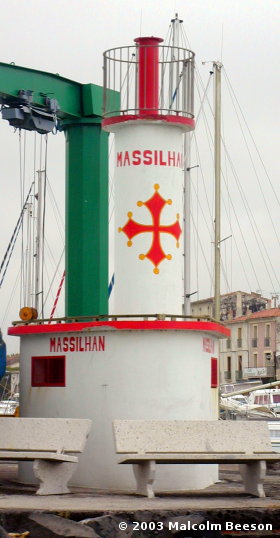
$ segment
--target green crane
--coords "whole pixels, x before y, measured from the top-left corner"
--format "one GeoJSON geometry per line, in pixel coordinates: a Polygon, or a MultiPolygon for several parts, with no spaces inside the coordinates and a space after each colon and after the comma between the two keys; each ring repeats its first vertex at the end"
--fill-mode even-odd
{"type": "MultiPolygon", "coordinates": [[[[66,185],[65,192],[66,222],[65,226],[66,258],[66,290],[65,316],[90,316],[108,313],[108,133],[101,130],[102,112],[102,87],[92,84],[81,84],[54,74],[0,62],[0,100],[3,106],[3,118],[7,119],[11,125],[43,133],[52,130],[54,116],[57,116],[59,128],[64,131],[66,143],[66,185]]],[[[118,102],[119,94],[112,91],[110,98],[118,102]]]]}

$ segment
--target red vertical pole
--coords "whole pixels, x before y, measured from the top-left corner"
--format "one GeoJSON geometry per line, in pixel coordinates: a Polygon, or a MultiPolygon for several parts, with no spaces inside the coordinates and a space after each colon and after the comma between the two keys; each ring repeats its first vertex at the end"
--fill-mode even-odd
{"type": "Polygon", "coordinates": [[[142,116],[153,115],[158,114],[159,98],[159,49],[158,44],[164,40],[162,38],[152,37],[140,37],[133,40],[137,43],[138,49],[138,103],[139,115],[142,116]]]}
{"type": "Polygon", "coordinates": [[[62,287],[64,282],[66,272],[64,269],[63,275],[60,282],[58,291],[56,297],[51,313],[49,323],[50,324],[52,319],[53,319],[56,308],[60,295],[62,287]]]}

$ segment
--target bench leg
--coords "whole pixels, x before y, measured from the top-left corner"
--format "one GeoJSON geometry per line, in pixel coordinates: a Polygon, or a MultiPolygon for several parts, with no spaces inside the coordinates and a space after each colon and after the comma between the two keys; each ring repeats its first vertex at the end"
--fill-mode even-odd
{"type": "Polygon", "coordinates": [[[76,468],[77,464],[68,462],[57,462],[41,460],[37,459],[38,460],[34,460],[33,470],[36,477],[40,481],[40,486],[36,493],[38,495],[63,494],[70,493],[67,485],[76,468]]]}
{"type": "Polygon", "coordinates": [[[253,463],[243,464],[239,464],[239,470],[244,482],[245,492],[260,497],[265,497],[265,491],[264,493],[263,483],[265,478],[266,472],[266,461],[258,461],[253,463]]]}
{"type": "Polygon", "coordinates": [[[153,498],[155,495],[152,487],[155,477],[156,463],[153,459],[139,464],[133,464],[133,470],[134,474],[137,484],[137,493],[141,495],[147,496],[149,498],[153,498]]]}

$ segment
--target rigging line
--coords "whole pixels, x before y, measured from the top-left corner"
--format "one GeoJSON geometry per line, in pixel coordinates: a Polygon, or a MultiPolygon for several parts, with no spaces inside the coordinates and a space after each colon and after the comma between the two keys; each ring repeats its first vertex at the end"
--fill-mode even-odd
{"type": "MultiPolygon", "coordinates": [[[[203,172],[203,167],[199,156],[199,161],[200,169],[202,175],[204,190],[208,207],[209,214],[212,222],[213,220],[213,214],[210,207],[206,186],[205,180],[203,172]]],[[[259,285],[258,279],[253,266],[251,258],[249,254],[248,249],[243,233],[241,233],[244,245],[250,261],[254,274],[258,284],[259,285]]],[[[234,241],[236,245],[242,267],[244,272],[245,278],[248,284],[248,279],[245,270],[240,253],[235,239],[234,237],[234,241]]],[[[240,231],[241,230],[237,216],[234,206],[233,207],[234,215],[240,231]]],[[[197,149],[198,155],[199,155],[199,152],[196,133],[194,133],[195,141],[197,149]]],[[[211,134],[206,117],[205,115],[206,126],[207,125],[209,133],[211,138],[211,134]]],[[[226,185],[229,200],[232,204],[228,188],[228,185],[226,185]]],[[[212,136],[211,147],[213,147],[213,138],[212,136]]],[[[224,178],[223,170],[222,172],[222,177],[224,178]]],[[[213,160],[213,154],[212,156],[212,162],[213,160]]]]}
{"type": "Polygon", "coordinates": [[[46,206],[46,188],[47,180],[46,182],[47,170],[47,158],[48,140],[48,136],[46,133],[45,138],[45,159],[44,168],[45,172],[44,176],[43,199],[42,225],[42,239],[41,262],[41,286],[42,290],[41,299],[41,308],[42,318],[44,318],[44,298],[43,300],[44,294],[44,273],[45,269],[44,264],[44,252],[45,232],[45,228],[46,206]]]}
{"type": "Polygon", "coordinates": [[[1,288],[7,271],[11,258],[16,242],[19,232],[21,228],[19,227],[18,226],[17,232],[14,239],[14,242],[10,251],[10,253],[8,257],[6,265],[3,273],[2,276],[0,283],[0,288],[1,288]]]}
{"type": "MultiPolygon", "coordinates": [[[[48,256],[48,259],[49,265],[53,266],[49,268],[55,268],[57,263],[57,262],[55,258],[54,259],[53,251],[50,246],[49,243],[45,237],[45,249],[46,253],[45,258],[46,260],[48,256]]],[[[64,245],[63,246],[64,248],[64,245]]]]}
{"type": "MultiPolygon", "coordinates": [[[[199,166],[199,167],[201,174],[204,191],[204,193],[209,214],[212,222],[213,215],[213,213],[211,210],[208,194],[206,187],[205,174],[204,176],[203,166],[200,155],[199,150],[199,148],[196,135],[194,137],[196,151],[197,155],[197,159],[199,166]]],[[[212,230],[211,232],[211,228],[209,228],[209,225],[205,216],[204,216],[207,227],[211,236],[212,230]]],[[[201,208],[200,199],[199,201],[200,206],[201,208]]]]}
{"type": "Polygon", "coordinates": [[[15,294],[20,278],[21,269],[19,267],[18,273],[15,280],[14,285],[10,294],[9,295],[9,300],[7,305],[3,316],[1,322],[1,327],[6,321],[6,319],[15,294]]]}
{"type": "MultiPolygon", "coordinates": [[[[199,290],[199,266],[198,259],[199,255],[198,244],[198,238],[199,234],[198,229],[198,216],[197,205],[196,207],[196,234],[192,234],[194,235],[194,254],[195,258],[196,276],[196,289],[199,290]]],[[[190,207],[190,211],[191,219],[192,217],[195,223],[194,212],[192,209],[193,203],[192,204],[192,199],[191,197],[190,207]]],[[[182,278],[183,280],[184,275],[183,273],[182,278]]]]}
{"type": "Polygon", "coordinates": [[[34,249],[36,233],[36,216],[35,209],[36,191],[35,193],[36,185],[36,166],[37,146],[37,142],[36,131],[34,131],[33,155],[33,178],[34,182],[33,189],[33,211],[34,213],[32,221],[32,245],[33,249],[32,264],[32,276],[31,281],[33,284],[35,277],[36,257],[34,254],[35,247],[34,249]]]}
{"type": "MultiPolygon", "coordinates": [[[[260,290],[260,285],[254,266],[250,255],[248,249],[244,236],[238,217],[233,203],[231,198],[229,194],[229,198],[231,205],[236,221],[237,225],[239,229],[240,234],[244,244],[247,255],[249,259],[250,264],[254,274],[258,287],[260,290]]],[[[244,267],[242,261],[241,259],[242,267],[244,267]]],[[[223,171],[222,173],[222,178],[223,176],[223,171]]]]}
{"type": "MultiPolygon", "coordinates": [[[[239,183],[238,177],[234,168],[234,166],[231,160],[226,147],[223,144],[224,150],[226,154],[230,164],[232,171],[234,177],[244,206],[256,240],[259,249],[269,276],[271,280],[270,274],[268,270],[257,238],[252,221],[251,220],[250,215],[246,206],[246,198],[243,192],[242,188],[239,183]]],[[[225,183],[226,188],[228,193],[228,200],[230,200],[231,206],[233,210],[235,218],[242,236],[243,242],[252,268],[259,288],[260,286],[254,267],[243,233],[241,232],[241,228],[238,217],[233,204],[227,184],[225,183]]],[[[222,196],[223,204],[226,208],[223,197],[222,196]]],[[[222,170],[222,176],[224,181],[224,174],[222,170]]],[[[273,283],[272,286],[273,288],[273,283]]],[[[222,141],[223,142],[223,138],[222,141]]]]}
{"type": "Polygon", "coordinates": [[[21,133],[21,129],[19,129],[19,172],[20,178],[19,176],[20,182],[20,188],[21,208],[23,205],[23,199],[22,180],[22,152],[21,133]]]}
{"type": "MultiPolygon", "coordinates": [[[[258,242],[258,241],[254,227],[252,224],[251,220],[253,220],[256,229],[258,230],[251,212],[251,219],[250,217],[247,200],[239,181],[231,159],[230,158],[222,136],[221,138],[223,144],[224,150],[227,154],[228,159],[231,166],[232,172],[239,190],[240,195],[246,212],[252,227],[252,230],[255,236],[259,250],[268,274],[271,281],[272,288],[274,288],[271,277],[264,258],[263,253],[258,242]]],[[[209,102],[210,110],[214,118],[214,113],[209,102]]],[[[246,248],[248,256],[249,256],[245,241],[244,242],[246,248]]],[[[263,245],[264,250],[266,250],[265,245],[263,245]]],[[[276,281],[278,281],[277,277],[275,274],[276,281]]],[[[212,138],[212,146],[213,144],[213,136],[212,138]]],[[[255,277],[256,277],[255,269],[254,271],[255,277]]],[[[260,239],[261,239],[260,233],[259,235],[260,239]]],[[[266,251],[267,257],[269,257],[266,251]]],[[[222,173],[223,177],[224,179],[224,175],[222,173]]],[[[270,262],[272,267],[271,260],[270,262]]],[[[253,269],[253,264],[252,267],[253,269]]],[[[274,273],[274,268],[273,271],[274,273]]]]}
{"type": "MultiPolygon", "coordinates": [[[[46,287],[48,287],[51,296],[52,304],[55,298],[55,297],[52,285],[51,284],[51,279],[49,269],[46,265],[45,270],[45,275],[46,287]]],[[[44,320],[44,314],[42,311],[40,316],[42,320],[43,318],[44,320]]],[[[46,301],[44,301],[44,311],[46,306],[46,301]]],[[[41,295],[43,295],[42,293],[41,295]]]]}
{"type": "MultiPolygon", "coordinates": [[[[210,241],[211,239],[211,231],[209,228],[209,226],[203,210],[201,204],[200,205],[198,194],[194,187],[193,189],[192,189],[196,196],[198,205],[199,205],[207,228],[210,236],[210,241]]],[[[225,266],[221,258],[221,263],[223,276],[227,286],[229,289],[229,283],[226,274],[225,266]]],[[[194,217],[193,212],[191,209],[191,215],[194,222],[194,217]]],[[[198,226],[196,226],[197,235],[199,235],[198,232],[198,226]]]]}
{"type": "Polygon", "coordinates": [[[24,138],[23,149],[23,167],[22,184],[22,194],[24,198],[25,192],[25,184],[26,166],[26,131],[24,131],[24,135],[23,140],[24,138]]]}
{"type": "MultiPolygon", "coordinates": [[[[211,132],[206,116],[205,112],[203,108],[204,98],[201,102],[201,108],[200,106],[199,116],[201,112],[204,120],[205,130],[207,136],[207,140],[210,151],[211,155],[212,154],[213,142],[213,138],[211,138],[211,132]],[[209,140],[209,138],[211,140],[211,144],[209,140]]],[[[197,140],[197,132],[195,129],[191,134],[191,143],[193,138],[197,140]]],[[[184,167],[186,164],[187,160],[187,156],[185,153],[184,158],[184,167]]],[[[212,161],[214,162],[213,158],[212,156],[212,161]]],[[[204,96],[205,97],[206,96],[206,92],[204,96]]],[[[197,141],[196,140],[196,143],[197,145],[197,141]]]]}
{"type": "Polygon", "coordinates": [[[230,293],[229,284],[226,274],[227,276],[227,265],[228,265],[227,261],[227,257],[226,240],[223,244],[223,247],[224,251],[222,254],[222,246],[220,247],[221,259],[221,268],[222,274],[225,280],[224,286],[226,291],[226,293],[230,293]]]}
{"type": "MultiPolygon", "coordinates": [[[[188,39],[184,26],[182,24],[182,37],[186,38],[185,39],[185,43],[186,43],[188,48],[191,49],[191,45],[188,39]]],[[[183,43],[183,40],[182,41],[183,43]]]]}
{"type": "MultiPolygon", "coordinates": [[[[232,236],[241,266],[243,270],[245,279],[247,283],[249,289],[252,289],[247,276],[247,271],[246,271],[243,263],[241,254],[239,249],[238,244],[235,238],[232,227],[231,222],[229,222],[230,228],[232,232],[232,236]]],[[[229,206],[231,205],[235,219],[239,228],[239,232],[241,229],[234,206],[230,196],[229,187],[227,183],[225,182],[226,189],[228,196],[228,202],[229,206]]],[[[253,263],[251,258],[249,252],[243,233],[241,234],[243,241],[243,243],[245,247],[245,249],[252,267],[253,267],[253,263]]],[[[224,209],[228,219],[229,219],[229,213],[228,215],[227,205],[225,202],[223,195],[222,196],[222,201],[224,209]]],[[[253,269],[257,282],[258,286],[259,284],[256,273],[255,273],[254,269],[253,269]]],[[[222,170],[222,176],[224,180],[224,175],[222,170]]],[[[231,220],[231,215],[230,218],[231,220]]]]}
{"type": "MultiPolygon", "coordinates": [[[[23,171],[22,162],[22,133],[20,128],[19,130],[19,160],[20,192],[20,200],[21,208],[23,208],[23,186],[22,175],[23,171]]],[[[24,243],[23,230],[23,226],[22,224],[21,231],[21,274],[20,295],[20,305],[24,304],[23,303],[23,299],[24,293],[23,294],[24,280],[24,243]]]]}
{"type": "MultiPolygon", "coordinates": [[[[203,166],[201,162],[200,156],[197,143],[196,137],[195,135],[196,149],[197,147],[198,160],[204,188],[204,193],[206,198],[208,209],[209,215],[212,223],[212,218],[213,218],[211,210],[209,203],[208,197],[203,170],[203,166]]],[[[233,237],[234,242],[240,262],[244,273],[245,279],[250,289],[252,289],[248,280],[247,273],[244,266],[239,248],[237,243],[235,237],[233,237]]],[[[208,231],[211,239],[211,230],[210,228],[204,212],[201,205],[199,198],[198,197],[198,202],[208,231]]],[[[249,257],[248,248],[243,235],[243,240],[246,251],[249,257]]],[[[228,202],[231,203],[228,186],[226,183],[226,187],[228,194],[228,202]]],[[[226,205],[222,196],[223,205],[224,205],[227,216],[229,218],[226,205]]],[[[234,214],[237,222],[239,226],[239,223],[234,209],[234,214]]],[[[196,194],[195,188],[193,191],[196,194]]],[[[252,265],[251,258],[250,260],[252,265]]],[[[231,227],[231,222],[230,225],[231,227]]]]}
{"type": "Polygon", "coordinates": [[[42,170],[42,143],[43,137],[41,134],[40,141],[39,157],[39,169],[42,170]]]}
{"type": "MultiPolygon", "coordinates": [[[[247,271],[246,271],[243,263],[242,258],[238,245],[238,243],[235,238],[232,227],[231,226],[231,221],[230,224],[230,228],[232,232],[232,236],[241,266],[243,270],[245,279],[247,283],[248,287],[248,289],[252,289],[247,276],[247,271]]],[[[233,212],[238,225],[239,227],[239,222],[237,219],[237,215],[234,209],[234,207],[233,202],[232,202],[230,197],[228,185],[226,185],[226,187],[228,195],[228,201],[229,205],[232,204],[233,212]]],[[[246,250],[246,251],[252,266],[252,262],[253,263],[249,254],[248,248],[245,240],[243,235],[242,239],[246,250]]],[[[222,197],[222,201],[225,212],[229,220],[229,216],[227,212],[227,207],[223,195],[222,197]]],[[[259,283],[257,279],[257,283],[259,286],[259,283]]],[[[222,171],[222,175],[223,177],[223,173],[222,171]]],[[[256,273],[255,276],[256,278],[256,273]]],[[[232,290],[232,285],[231,288],[232,290]]]]}
{"type": "MultiPolygon", "coordinates": [[[[254,217],[252,212],[247,201],[244,191],[241,185],[235,170],[232,162],[229,156],[228,151],[227,156],[232,169],[233,174],[244,206],[252,228],[252,231],[255,237],[260,254],[269,277],[271,281],[271,285],[275,294],[275,289],[272,280],[270,272],[267,265],[265,257],[263,253],[264,251],[267,257],[278,286],[280,288],[280,283],[276,274],[272,263],[264,242],[262,238],[254,217]],[[259,242],[261,243],[263,249],[262,251],[259,242]],[[254,226],[251,225],[253,222],[254,226]],[[258,236],[259,238],[258,242],[258,236]]],[[[226,152],[226,148],[224,148],[226,152]]]]}
{"type": "MultiPolygon", "coordinates": [[[[135,62],[133,62],[135,55],[136,54],[132,53],[131,54],[130,60],[129,58],[127,62],[128,64],[128,66],[126,74],[120,87],[120,95],[122,95],[122,90],[124,86],[125,85],[126,85],[126,89],[129,84],[127,86],[127,78],[131,75],[130,72],[130,67],[133,66],[134,66],[135,62]]],[[[127,90],[126,90],[123,95],[122,97],[125,101],[127,94],[127,90]]],[[[130,82],[129,79],[128,82],[130,82]]]]}
{"type": "MultiPolygon", "coordinates": [[[[198,239],[202,255],[205,262],[205,265],[207,269],[209,277],[213,285],[213,276],[211,275],[211,271],[209,267],[207,259],[205,253],[205,249],[202,245],[200,237],[198,235],[198,239]]],[[[191,215],[191,219],[193,226],[196,232],[196,226],[193,217],[192,213],[191,215]]]]}
{"type": "MultiPolygon", "coordinates": [[[[113,133],[110,133],[109,136],[109,157],[108,155],[109,164],[109,166],[112,161],[112,153],[114,146],[115,141],[113,133]]],[[[109,185],[110,189],[109,196],[109,204],[111,199],[112,194],[114,179],[112,174],[112,170],[110,165],[109,167],[109,185]]]]}
{"type": "Polygon", "coordinates": [[[259,158],[264,170],[265,174],[266,175],[269,182],[274,195],[278,203],[280,206],[280,202],[279,198],[268,173],[265,165],[259,150],[256,144],[248,124],[245,117],[232,86],[225,70],[225,75],[233,94],[236,101],[242,117],[247,128],[251,139],[259,158]]]}
{"type": "Polygon", "coordinates": [[[161,52],[161,59],[163,67],[162,66],[161,73],[161,83],[160,96],[160,100],[161,108],[165,109],[167,105],[163,98],[164,98],[164,79],[167,66],[167,60],[169,52],[169,50],[173,47],[171,46],[172,32],[172,25],[170,22],[168,29],[166,36],[166,37],[163,42],[164,43],[164,47],[162,47],[161,52]],[[167,37],[168,39],[168,44],[167,41],[167,37]]]}
{"type": "Polygon", "coordinates": [[[3,397],[7,396],[6,391],[7,391],[8,379],[9,379],[7,375],[7,373],[3,379],[3,382],[5,379],[5,383],[4,385],[1,381],[0,386],[3,390],[2,393],[2,397],[5,396],[3,397]]]}
{"type": "Polygon", "coordinates": [[[49,296],[52,291],[54,281],[57,275],[57,273],[59,269],[61,262],[65,252],[65,246],[63,249],[60,257],[56,267],[55,272],[51,281],[49,287],[48,291],[45,297],[44,304],[45,307],[49,296]]]}
{"type": "MultiPolygon", "coordinates": [[[[206,114],[204,109],[203,108],[202,113],[202,114],[204,125],[208,147],[212,164],[212,178],[214,178],[214,155],[213,150],[214,144],[213,137],[206,114]]],[[[214,219],[214,181],[212,180],[212,198],[211,205],[209,201],[209,213],[211,217],[211,220],[213,223],[214,219]]],[[[214,229],[214,222],[213,224],[213,231],[214,229]]]]}
{"type": "Polygon", "coordinates": [[[47,175],[46,174],[47,188],[47,189],[55,218],[59,232],[59,234],[63,242],[64,242],[64,222],[59,208],[55,197],[49,180],[47,175]]]}
{"type": "Polygon", "coordinates": [[[172,23],[170,23],[167,31],[166,36],[163,41],[164,47],[161,49],[162,61],[164,65],[164,71],[166,67],[166,59],[168,55],[169,51],[168,49],[171,48],[172,30],[172,23]],[[165,55],[166,52],[166,57],[165,55]],[[168,43],[167,41],[168,39],[168,43]]]}
{"type": "MultiPolygon", "coordinates": [[[[196,232],[195,234],[193,230],[194,242],[194,247],[196,271],[196,289],[199,290],[199,216],[198,218],[199,212],[199,201],[198,188],[199,184],[198,177],[198,169],[196,175],[196,180],[197,190],[195,191],[196,197],[196,223],[195,228],[196,232]]],[[[190,189],[190,194],[191,198],[190,207],[192,207],[193,203],[193,199],[192,192],[194,192],[194,188],[192,186],[190,189]]],[[[192,209],[191,211],[191,217],[195,222],[194,215],[192,216],[192,209]]],[[[182,275],[182,278],[184,278],[184,275],[182,275]]],[[[191,177],[190,175],[190,179],[191,181],[191,177]]]]}
{"type": "Polygon", "coordinates": [[[19,217],[14,230],[8,246],[2,262],[0,268],[0,274],[4,265],[10,249],[11,249],[14,238],[17,233],[18,235],[18,233],[17,229],[20,228],[23,217],[24,212],[31,192],[32,188],[34,182],[32,183],[25,201],[23,206],[19,217]]]}
{"type": "MultiPolygon", "coordinates": [[[[225,183],[227,186],[227,191],[229,194],[229,185],[228,172],[226,155],[224,153],[224,170],[225,168],[224,179],[225,183]]],[[[227,213],[228,219],[231,235],[233,235],[233,232],[231,218],[230,204],[228,199],[227,213]]],[[[232,240],[231,242],[231,256],[230,261],[231,261],[230,265],[231,285],[230,289],[232,289],[232,260],[233,262],[232,253],[232,240]]],[[[222,111],[222,135],[225,142],[225,140],[224,116],[222,111]]]]}
{"type": "Polygon", "coordinates": [[[115,211],[115,207],[113,207],[111,211],[109,219],[109,223],[110,223],[113,215],[115,211]]]}
{"type": "Polygon", "coordinates": [[[196,196],[197,206],[200,208],[203,219],[209,235],[210,241],[212,237],[212,231],[210,227],[209,226],[209,222],[206,217],[203,207],[200,201],[200,197],[199,197],[197,192],[194,186],[194,184],[192,184],[192,191],[195,195],[196,196]]]}
{"type": "MultiPolygon", "coordinates": [[[[225,282],[226,287],[229,293],[230,290],[229,285],[229,284],[227,276],[226,265],[227,265],[226,262],[224,263],[222,255],[221,256],[221,266],[222,272],[225,282]]],[[[226,241],[225,243],[225,250],[226,248],[226,241]]]]}
{"type": "MultiPolygon", "coordinates": [[[[197,232],[199,229],[199,202],[200,198],[199,193],[199,171],[198,167],[196,173],[197,191],[197,202],[196,206],[197,220],[197,232]]],[[[199,251],[198,236],[196,239],[196,256],[198,262],[199,251]]],[[[198,291],[199,289],[199,282],[198,265],[197,268],[197,285],[196,287],[198,291]]]]}
{"type": "Polygon", "coordinates": [[[110,204],[111,198],[114,198],[114,182],[112,178],[109,184],[110,189],[109,192],[109,202],[110,204]]]}
{"type": "Polygon", "coordinates": [[[37,145],[37,139],[36,134],[37,134],[35,130],[34,133],[34,154],[33,169],[34,179],[36,176],[36,161],[37,145]]]}
{"type": "MultiPolygon", "coordinates": [[[[251,163],[253,169],[260,189],[262,196],[264,202],[267,210],[267,213],[274,231],[276,239],[280,247],[280,241],[274,222],[265,196],[263,190],[257,170],[253,161],[252,155],[246,139],[245,134],[240,121],[235,104],[232,95],[229,90],[229,94],[231,97],[232,103],[235,111],[242,134],[250,159],[251,163]]],[[[228,86],[228,87],[230,91],[230,87],[228,86]]],[[[226,81],[228,82],[227,78],[226,81]]]]}
{"type": "Polygon", "coordinates": [[[185,69],[186,71],[187,66],[188,65],[184,64],[181,72],[178,76],[177,83],[174,91],[171,98],[171,103],[170,101],[168,110],[171,110],[176,98],[179,88],[180,84],[181,84],[184,73],[185,69]]]}
{"type": "MultiPolygon", "coordinates": [[[[201,112],[204,113],[203,106],[204,108],[204,102],[206,99],[209,90],[210,84],[211,79],[213,78],[211,73],[210,72],[206,87],[204,88],[202,84],[203,95],[201,98],[198,82],[198,78],[196,77],[195,76],[196,86],[200,102],[200,106],[196,115],[196,128],[200,119],[201,112]]],[[[194,135],[195,131],[195,130],[191,132],[191,140],[194,135]]]]}
{"type": "MultiPolygon", "coordinates": [[[[25,299],[27,292],[27,285],[28,287],[27,281],[28,277],[27,268],[27,258],[25,258],[24,237],[23,238],[24,227],[23,225],[22,228],[22,259],[23,281],[23,300],[25,304],[25,299]]],[[[23,198],[25,195],[25,186],[26,164],[26,132],[24,129],[23,136],[23,165],[22,184],[22,188],[23,198]]],[[[28,207],[27,210],[28,212],[28,207]]],[[[23,224],[24,225],[24,221],[23,224]]]]}

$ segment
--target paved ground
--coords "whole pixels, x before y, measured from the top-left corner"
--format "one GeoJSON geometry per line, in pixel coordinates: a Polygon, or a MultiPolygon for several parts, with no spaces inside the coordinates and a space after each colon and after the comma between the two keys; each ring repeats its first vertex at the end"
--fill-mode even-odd
{"type": "Polygon", "coordinates": [[[0,511],[26,511],[35,510],[55,512],[65,511],[98,513],[103,512],[115,512],[147,510],[155,512],[164,510],[171,511],[202,511],[223,510],[246,511],[275,510],[280,512],[280,469],[269,470],[265,482],[265,489],[267,497],[264,499],[254,498],[243,493],[241,480],[236,466],[220,468],[220,482],[204,490],[174,494],[160,494],[154,499],[149,499],[128,494],[116,493],[109,493],[73,487],[71,495],[39,496],[34,495],[35,488],[31,486],[24,486],[17,481],[17,465],[2,463],[0,467],[0,511]]]}

